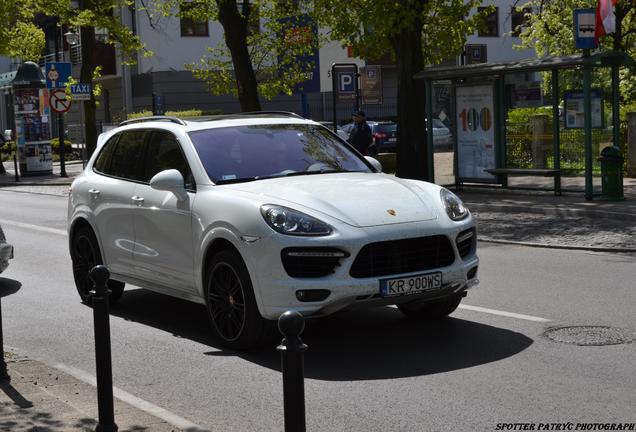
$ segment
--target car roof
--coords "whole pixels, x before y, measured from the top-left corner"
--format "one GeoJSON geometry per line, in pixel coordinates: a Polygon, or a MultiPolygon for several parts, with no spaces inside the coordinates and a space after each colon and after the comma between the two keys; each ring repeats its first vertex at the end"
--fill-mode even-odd
{"type": "Polygon", "coordinates": [[[258,125],[293,124],[308,124],[319,125],[315,121],[304,118],[294,113],[282,111],[261,111],[253,112],[198,117],[194,118],[182,118],[171,116],[151,116],[127,120],[120,123],[117,127],[104,132],[99,135],[97,145],[99,147],[114,135],[122,131],[137,129],[158,129],[167,130],[175,133],[182,132],[186,133],[196,131],[217,128],[258,125]]]}
{"type": "Polygon", "coordinates": [[[252,112],[232,114],[207,116],[183,119],[178,117],[170,116],[151,116],[128,120],[120,123],[118,128],[129,126],[145,127],[154,126],[160,126],[170,129],[177,128],[188,132],[193,131],[220,127],[243,126],[263,124],[317,124],[316,122],[302,117],[294,113],[281,111],[260,111],[258,112],[252,112]]]}

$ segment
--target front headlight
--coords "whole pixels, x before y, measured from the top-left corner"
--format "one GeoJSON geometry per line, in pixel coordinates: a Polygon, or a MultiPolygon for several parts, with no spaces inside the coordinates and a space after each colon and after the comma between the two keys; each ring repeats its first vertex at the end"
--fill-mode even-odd
{"type": "Polygon", "coordinates": [[[328,235],[332,232],[332,228],[324,222],[298,211],[285,207],[273,205],[263,205],[261,208],[261,213],[268,225],[276,231],[282,234],[308,236],[321,236],[328,235]]]}
{"type": "Polygon", "coordinates": [[[458,221],[463,219],[467,217],[469,213],[468,209],[464,205],[460,198],[447,189],[443,188],[440,191],[441,200],[445,208],[447,215],[453,220],[458,221]]]}

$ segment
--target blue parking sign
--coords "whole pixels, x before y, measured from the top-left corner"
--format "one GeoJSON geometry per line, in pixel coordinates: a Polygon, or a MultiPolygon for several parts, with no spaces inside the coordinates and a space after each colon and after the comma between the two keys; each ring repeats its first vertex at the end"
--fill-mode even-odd
{"type": "Polygon", "coordinates": [[[45,69],[46,85],[48,89],[60,88],[64,88],[68,81],[71,76],[71,63],[67,62],[53,62],[45,64],[45,69]]]}
{"type": "Polygon", "coordinates": [[[356,80],[355,72],[348,71],[344,72],[338,72],[337,76],[338,92],[341,93],[355,93],[355,78],[356,80]]]}

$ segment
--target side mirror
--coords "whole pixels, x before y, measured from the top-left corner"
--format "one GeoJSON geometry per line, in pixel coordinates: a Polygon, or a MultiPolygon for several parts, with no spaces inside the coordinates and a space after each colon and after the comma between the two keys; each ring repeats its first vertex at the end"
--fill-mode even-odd
{"type": "Polygon", "coordinates": [[[184,184],[184,178],[178,170],[174,169],[169,169],[157,173],[150,181],[150,187],[156,190],[167,191],[173,192],[179,201],[185,201],[188,197],[184,184]]]}
{"type": "Polygon", "coordinates": [[[365,156],[365,158],[373,167],[377,172],[382,172],[382,166],[380,162],[376,159],[372,157],[368,156],[365,156]]]}

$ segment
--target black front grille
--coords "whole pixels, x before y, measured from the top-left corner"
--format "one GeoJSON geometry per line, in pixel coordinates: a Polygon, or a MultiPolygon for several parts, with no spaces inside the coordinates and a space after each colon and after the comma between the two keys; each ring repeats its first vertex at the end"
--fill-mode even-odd
{"type": "Polygon", "coordinates": [[[355,278],[377,277],[395,274],[406,273],[433,269],[450,265],[454,262],[455,257],[452,245],[449,239],[443,235],[432,236],[382,242],[368,244],[361,249],[350,270],[350,275],[355,278]]]}
{"type": "Polygon", "coordinates": [[[326,276],[334,273],[336,267],[340,265],[340,260],[349,256],[349,253],[333,248],[311,247],[313,248],[286,248],[281,251],[281,257],[284,269],[290,277],[299,278],[314,278],[326,276]]]}
{"type": "Polygon", "coordinates": [[[461,257],[464,258],[469,255],[473,249],[476,241],[475,230],[476,229],[473,228],[466,230],[459,233],[456,239],[457,248],[461,257]]]}

